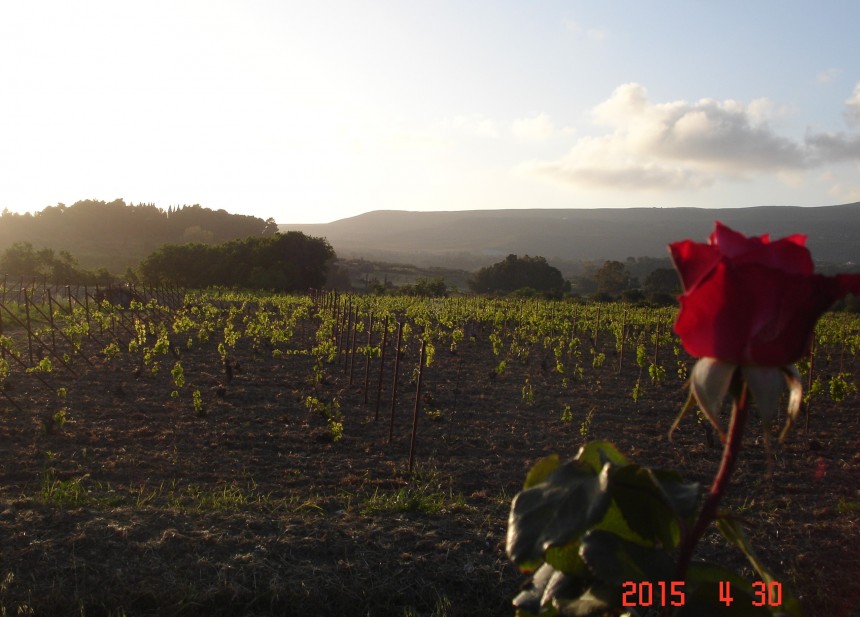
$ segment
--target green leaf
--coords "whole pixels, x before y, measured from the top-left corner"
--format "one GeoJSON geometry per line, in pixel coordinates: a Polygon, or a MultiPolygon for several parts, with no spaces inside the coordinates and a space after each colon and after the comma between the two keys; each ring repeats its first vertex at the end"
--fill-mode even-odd
{"type": "MultiPolygon", "coordinates": [[[[734,519],[726,517],[721,517],[716,522],[717,527],[725,538],[744,553],[762,581],[768,585],[777,580],[771,572],[762,563],[753,549],[745,533],[738,522],[734,519]]],[[[786,585],[782,583],[782,604],[780,608],[782,612],[787,613],[793,617],[802,617],[802,611],[798,600],[786,585]]]]}
{"type": "Polygon", "coordinates": [[[595,472],[599,472],[603,467],[606,462],[610,462],[617,466],[623,466],[628,464],[628,460],[617,449],[611,442],[605,441],[593,441],[581,447],[575,459],[589,464],[595,472]]]}
{"type": "Polygon", "coordinates": [[[750,583],[734,572],[717,565],[705,562],[695,562],[689,567],[685,589],[685,602],[673,617],[771,617],[768,608],[752,606],[752,602],[756,599],[750,583]],[[728,591],[733,599],[728,605],[720,600],[720,584],[728,585],[728,591]]]}
{"type": "Polygon", "coordinates": [[[630,528],[642,538],[651,542],[658,542],[667,547],[674,547],[680,539],[680,530],[671,507],[649,470],[638,465],[628,465],[621,468],[612,470],[610,477],[610,493],[630,528]]]}
{"type": "Polygon", "coordinates": [[[562,547],[552,547],[547,550],[545,554],[546,563],[556,569],[568,575],[576,577],[581,577],[587,573],[587,569],[579,554],[579,542],[574,542],[562,547]]]}
{"type": "Polygon", "coordinates": [[[672,508],[678,518],[682,520],[691,520],[698,512],[698,505],[702,490],[701,484],[697,482],[685,481],[675,470],[649,470],[657,487],[663,492],[665,498],[672,508]]]}
{"type": "Polygon", "coordinates": [[[653,546],[654,543],[643,538],[630,528],[621,511],[616,502],[613,500],[602,520],[591,529],[609,531],[622,538],[646,546],[653,546]]]}
{"type": "Polygon", "coordinates": [[[540,460],[532,466],[527,475],[523,488],[528,489],[542,482],[561,465],[558,454],[553,454],[540,460]]]}
{"type": "Polygon", "coordinates": [[[565,599],[556,600],[555,603],[565,617],[569,616],[578,617],[588,617],[605,614],[609,610],[618,605],[620,595],[617,588],[598,583],[596,583],[587,589],[577,598],[569,600],[565,599]]]}
{"type": "Polygon", "coordinates": [[[621,538],[611,532],[598,530],[588,532],[583,536],[580,554],[585,562],[596,578],[619,586],[626,581],[670,581],[677,565],[669,552],[663,550],[644,546],[621,538]]]}
{"type": "MultiPolygon", "coordinates": [[[[555,614],[552,612],[540,614],[544,604],[551,605],[551,599],[550,592],[564,594],[572,579],[548,565],[544,564],[537,570],[526,588],[515,597],[512,603],[517,610],[517,614],[540,615],[544,616],[555,614]]],[[[580,591],[570,588],[571,596],[575,596],[580,591]]]]}
{"type": "Polygon", "coordinates": [[[507,552],[512,561],[523,570],[533,570],[542,563],[544,552],[551,547],[564,545],[575,540],[590,527],[602,519],[611,501],[607,492],[609,464],[598,474],[587,464],[577,461],[569,461],[554,471],[542,482],[517,494],[512,503],[508,524],[507,543],[507,552]]]}

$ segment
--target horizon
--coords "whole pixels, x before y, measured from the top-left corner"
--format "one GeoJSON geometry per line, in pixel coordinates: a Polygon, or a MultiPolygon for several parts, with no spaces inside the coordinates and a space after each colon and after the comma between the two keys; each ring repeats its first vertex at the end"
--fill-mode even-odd
{"type": "Polygon", "coordinates": [[[628,0],[596,4],[548,0],[538,5],[483,1],[465,6],[448,1],[425,6],[378,0],[358,5],[342,0],[322,6],[269,1],[209,3],[199,0],[134,5],[95,0],[80,5],[46,0],[0,7],[0,80],[8,95],[1,100],[0,211],[29,212],[88,199],[154,204],[162,209],[193,204],[293,225],[322,224],[380,210],[419,212],[512,209],[821,207],[860,202],[860,68],[851,60],[860,56],[854,25],[860,20],[860,5],[829,0],[812,8],[800,1],[696,5],[674,0],[654,8],[628,0]]]}

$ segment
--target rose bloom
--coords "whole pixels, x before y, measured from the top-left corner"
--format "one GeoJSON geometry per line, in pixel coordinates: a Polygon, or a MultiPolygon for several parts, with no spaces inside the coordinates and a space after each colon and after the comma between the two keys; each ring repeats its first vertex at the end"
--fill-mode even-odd
{"type": "Polygon", "coordinates": [[[842,274],[832,277],[815,274],[810,251],[805,247],[806,235],[793,235],[770,243],[768,236],[747,237],[718,222],[707,244],[687,240],[669,245],[675,266],[681,276],[684,292],[679,298],[681,308],[674,328],[688,353],[698,358],[712,358],[739,365],[785,366],[797,361],[809,350],[816,321],[837,300],[850,293],[860,294],[860,274],[842,274]]]}

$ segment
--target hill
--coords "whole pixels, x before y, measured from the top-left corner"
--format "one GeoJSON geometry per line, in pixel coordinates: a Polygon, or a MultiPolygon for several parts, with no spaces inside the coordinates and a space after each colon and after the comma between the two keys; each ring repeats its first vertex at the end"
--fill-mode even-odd
{"type": "Polygon", "coordinates": [[[83,267],[89,269],[104,268],[114,273],[123,273],[127,267],[136,267],[139,261],[165,244],[182,244],[191,242],[213,244],[250,236],[270,235],[276,232],[275,222],[251,216],[231,214],[223,210],[214,211],[199,205],[185,206],[163,210],[151,204],[130,205],[119,199],[111,202],[92,200],[79,201],[70,206],[62,204],[48,207],[34,214],[21,214],[5,211],[0,216],[0,252],[19,242],[30,242],[36,249],[47,248],[71,253],[83,267]]]}
{"type": "Polygon", "coordinates": [[[437,212],[375,211],[325,224],[307,225],[280,224],[280,231],[294,230],[327,238],[340,257],[373,259],[473,269],[491,263],[508,254],[542,255],[552,261],[623,260],[629,257],[667,257],[666,244],[687,238],[705,240],[717,219],[748,235],[770,234],[773,239],[800,232],[808,235],[808,245],[818,261],[837,264],[860,263],[860,202],[850,204],[809,208],[776,206],[712,209],[688,208],[557,209],[455,211],[437,212]]]}

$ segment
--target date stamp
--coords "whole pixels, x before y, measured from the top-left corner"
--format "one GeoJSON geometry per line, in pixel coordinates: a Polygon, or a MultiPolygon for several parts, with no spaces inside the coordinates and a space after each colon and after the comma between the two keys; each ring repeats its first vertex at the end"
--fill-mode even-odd
{"type": "MultiPolygon", "coordinates": [[[[659,581],[654,583],[647,581],[636,582],[628,581],[623,583],[622,602],[622,607],[664,607],[669,606],[680,607],[685,605],[686,598],[684,589],[685,581],[659,581]]],[[[751,605],[757,607],[776,607],[782,605],[782,585],[777,581],[773,581],[767,584],[762,581],[757,581],[752,584],[753,596],[751,605]]],[[[727,606],[731,605],[735,600],[733,596],[730,581],[720,581],[718,600],[727,606]]]]}

